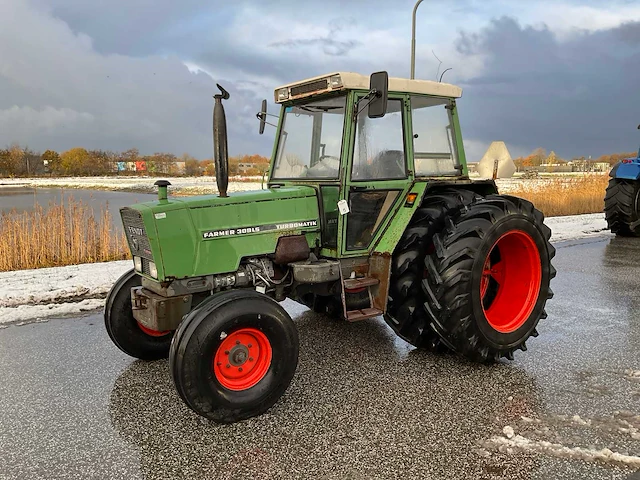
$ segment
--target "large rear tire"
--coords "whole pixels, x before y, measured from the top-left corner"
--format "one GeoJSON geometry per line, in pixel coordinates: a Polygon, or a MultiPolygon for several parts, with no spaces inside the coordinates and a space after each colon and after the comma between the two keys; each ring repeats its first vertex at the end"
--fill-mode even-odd
{"type": "Polygon", "coordinates": [[[491,195],[476,202],[458,215],[449,216],[442,232],[434,236],[435,252],[425,259],[426,274],[422,284],[427,300],[424,305],[433,329],[440,335],[444,343],[455,351],[474,361],[485,362],[498,361],[502,356],[512,360],[515,349],[526,350],[526,340],[531,336],[537,336],[536,328],[539,320],[546,317],[545,302],[553,296],[549,284],[556,272],[550,263],[556,251],[549,241],[552,231],[543,223],[544,217],[529,201],[509,196],[491,195]]]}
{"type": "Polygon", "coordinates": [[[141,285],[140,276],[132,269],[119,278],[112,287],[106,299],[104,314],[105,325],[108,335],[116,346],[125,353],[136,358],[149,361],[167,358],[172,338],[173,331],[158,332],[148,329],[138,323],[133,316],[131,300],[131,289],[141,285]]]}
{"type": "Polygon", "coordinates": [[[617,179],[611,179],[606,190],[605,203],[605,216],[608,226],[612,233],[622,236],[640,236],[640,225],[634,225],[640,218],[640,181],[617,179]]]}
{"type": "Polygon", "coordinates": [[[180,325],[173,340],[169,357],[171,374],[178,393],[188,406],[198,414],[219,423],[231,423],[264,413],[281,397],[288,387],[294,375],[298,359],[299,341],[296,327],[287,312],[275,300],[252,290],[224,291],[206,300],[190,313],[180,325]]]}
{"type": "Polygon", "coordinates": [[[421,287],[421,282],[423,277],[425,256],[433,249],[433,236],[443,228],[446,216],[455,214],[479,197],[469,190],[457,189],[455,190],[446,190],[433,194],[428,194],[421,206],[415,213],[409,225],[397,245],[393,255],[388,307],[384,317],[386,322],[398,336],[416,347],[429,349],[433,351],[444,351],[448,349],[441,344],[439,336],[429,327],[429,318],[421,306],[427,299],[421,287]]]}

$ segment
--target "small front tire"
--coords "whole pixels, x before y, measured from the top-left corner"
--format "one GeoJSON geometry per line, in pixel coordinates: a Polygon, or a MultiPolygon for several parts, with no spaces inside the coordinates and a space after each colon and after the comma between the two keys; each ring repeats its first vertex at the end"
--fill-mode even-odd
{"type": "Polygon", "coordinates": [[[262,414],[275,404],[288,388],[297,367],[299,344],[297,329],[287,312],[275,300],[252,290],[225,291],[211,297],[189,314],[181,324],[171,345],[170,357],[170,369],[175,386],[180,396],[191,409],[198,414],[219,423],[231,423],[262,414]]]}
{"type": "Polygon", "coordinates": [[[107,296],[104,313],[105,326],[108,334],[115,345],[126,354],[139,359],[150,361],[167,358],[172,340],[173,331],[159,332],[148,329],[137,322],[133,315],[131,300],[131,289],[141,285],[141,278],[132,268],[119,278],[115,283],[107,296]]]}

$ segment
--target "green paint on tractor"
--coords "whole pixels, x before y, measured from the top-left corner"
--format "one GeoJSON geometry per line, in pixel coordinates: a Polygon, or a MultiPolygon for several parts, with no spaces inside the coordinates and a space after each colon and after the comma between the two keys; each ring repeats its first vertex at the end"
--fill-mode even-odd
{"type": "MultiPolygon", "coordinates": [[[[131,207],[141,213],[158,273],[158,281],[224,273],[236,271],[242,258],[265,255],[275,252],[278,238],[284,235],[305,233],[311,246],[319,236],[319,218],[316,194],[312,187],[294,186],[251,192],[240,192],[225,198],[213,196],[199,196],[182,199],[174,199],[137,204],[131,207]]],[[[136,255],[133,240],[136,236],[128,230],[128,237],[132,254],[136,255]]]]}

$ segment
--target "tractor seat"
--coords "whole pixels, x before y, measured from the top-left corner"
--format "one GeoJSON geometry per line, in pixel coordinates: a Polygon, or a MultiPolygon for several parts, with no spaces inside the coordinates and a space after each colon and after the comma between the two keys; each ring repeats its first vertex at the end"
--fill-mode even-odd
{"type": "Polygon", "coordinates": [[[373,178],[378,179],[394,179],[405,178],[406,174],[404,152],[399,150],[384,150],[375,156],[372,163],[372,168],[373,178]]]}

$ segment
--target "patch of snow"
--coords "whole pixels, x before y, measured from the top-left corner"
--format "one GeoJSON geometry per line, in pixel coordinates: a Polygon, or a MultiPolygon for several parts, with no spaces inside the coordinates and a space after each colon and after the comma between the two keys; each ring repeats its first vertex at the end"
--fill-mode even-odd
{"type": "Polygon", "coordinates": [[[86,299],[79,302],[63,303],[54,303],[46,305],[22,305],[15,307],[0,307],[0,325],[6,324],[22,325],[26,323],[33,323],[33,321],[51,317],[73,315],[84,312],[96,310],[104,306],[104,299],[86,299]]]}
{"type": "Polygon", "coordinates": [[[0,272],[0,284],[4,286],[0,291],[0,308],[10,308],[25,305],[37,305],[67,302],[71,300],[94,298],[104,298],[115,281],[124,273],[134,266],[131,260],[75,265],[69,266],[5,272],[0,272]]]}
{"type": "MultiPolygon", "coordinates": [[[[0,180],[0,187],[21,185],[35,187],[54,187],[76,189],[93,189],[119,191],[117,190],[148,192],[157,191],[153,184],[157,179],[164,179],[170,181],[169,194],[174,193],[208,194],[217,192],[217,185],[215,180],[210,177],[170,177],[166,176],[158,177],[136,176],[105,176],[101,177],[60,177],[38,178],[4,178],[0,180]]],[[[228,192],[234,192],[261,189],[261,177],[234,177],[229,178],[228,192]]]]}
{"type": "Polygon", "coordinates": [[[554,242],[584,238],[596,235],[612,235],[607,229],[607,224],[603,213],[590,214],[570,216],[548,217],[545,219],[545,223],[552,231],[551,241],[554,242]]]}
{"type": "Polygon", "coordinates": [[[640,457],[618,453],[606,448],[598,450],[594,449],[578,447],[568,447],[561,444],[545,441],[528,439],[520,435],[517,435],[512,438],[508,438],[497,436],[491,438],[484,444],[485,448],[497,449],[498,451],[510,453],[509,450],[532,451],[546,454],[561,458],[567,458],[578,459],[588,461],[599,461],[605,463],[615,464],[633,467],[640,467],[640,457]]]}

